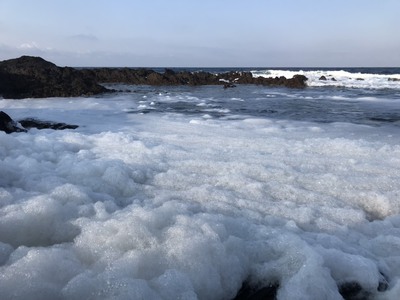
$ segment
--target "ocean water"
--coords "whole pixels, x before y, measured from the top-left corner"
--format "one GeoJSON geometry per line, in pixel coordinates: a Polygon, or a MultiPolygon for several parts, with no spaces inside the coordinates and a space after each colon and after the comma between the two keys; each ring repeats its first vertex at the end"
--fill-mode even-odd
{"type": "Polygon", "coordinates": [[[111,85],[122,92],[87,98],[0,99],[0,108],[17,120],[29,117],[79,125],[79,129],[60,131],[31,129],[28,133],[0,134],[0,299],[234,299],[244,282],[256,289],[278,284],[277,299],[342,299],[339,289],[344,286],[358,286],[363,299],[399,299],[400,291],[400,82],[400,69],[280,69],[253,69],[254,76],[288,76],[304,73],[309,79],[309,87],[302,90],[241,84],[229,90],[218,86],[184,87],[163,87],[111,85]],[[318,80],[323,74],[328,80],[318,80]]]}

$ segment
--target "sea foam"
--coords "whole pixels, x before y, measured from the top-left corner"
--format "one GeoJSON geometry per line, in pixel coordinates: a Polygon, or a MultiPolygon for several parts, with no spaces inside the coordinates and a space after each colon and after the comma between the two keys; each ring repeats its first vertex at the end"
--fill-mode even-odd
{"type": "Polygon", "coordinates": [[[264,70],[252,71],[254,77],[278,77],[283,76],[287,78],[290,78],[297,74],[303,75],[308,78],[307,83],[308,86],[316,86],[321,87],[330,86],[365,89],[400,89],[400,74],[374,74],[357,72],[355,73],[343,70],[300,70],[296,71],[292,70],[264,70]],[[323,75],[327,80],[320,80],[323,75]]]}
{"type": "Polygon", "coordinates": [[[81,126],[75,131],[30,130],[27,134],[0,134],[0,299],[233,299],[245,281],[256,288],[279,283],[278,299],[340,299],[339,286],[356,282],[364,292],[382,299],[392,299],[400,289],[400,240],[399,194],[400,141],[395,129],[341,123],[323,124],[247,117],[230,121],[172,114],[126,114],[132,106],[131,97],[113,99],[88,99],[31,100],[24,102],[1,101],[1,106],[19,117],[50,114],[59,121],[77,123],[81,126]]]}

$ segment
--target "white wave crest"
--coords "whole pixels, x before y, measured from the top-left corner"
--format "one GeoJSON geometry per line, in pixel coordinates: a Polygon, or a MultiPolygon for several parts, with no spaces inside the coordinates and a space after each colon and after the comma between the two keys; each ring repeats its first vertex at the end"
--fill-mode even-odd
{"type": "Polygon", "coordinates": [[[307,82],[308,86],[331,86],[355,88],[386,89],[384,88],[395,89],[400,89],[400,74],[392,74],[388,75],[384,74],[354,73],[343,70],[315,70],[311,71],[307,70],[301,70],[297,71],[289,70],[263,70],[261,71],[252,71],[253,76],[258,77],[276,77],[285,76],[286,78],[290,78],[297,74],[303,75],[309,78],[307,82]],[[323,75],[327,79],[325,80],[320,79],[323,75]]]}

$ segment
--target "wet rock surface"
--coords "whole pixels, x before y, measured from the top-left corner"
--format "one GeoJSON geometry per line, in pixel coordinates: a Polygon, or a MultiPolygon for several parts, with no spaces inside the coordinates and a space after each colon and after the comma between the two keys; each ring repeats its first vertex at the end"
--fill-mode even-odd
{"type": "Polygon", "coordinates": [[[8,114],[2,111],[0,111],[0,131],[3,131],[7,133],[8,134],[14,132],[26,132],[26,130],[25,129],[20,127],[18,123],[11,118],[8,114]]]}
{"type": "Polygon", "coordinates": [[[78,125],[73,125],[59,122],[45,121],[32,118],[29,118],[21,120],[18,122],[26,129],[36,128],[39,129],[49,129],[58,130],[71,129],[75,129],[79,127],[78,125]]]}
{"type": "Polygon", "coordinates": [[[15,132],[27,132],[27,130],[32,128],[43,129],[63,130],[66,129],[75,129],[79,127],[78,125],[73,125],[64,123],[40,120],[32,118],[28,118],[17,121],[13,120],[6,112],[0,111],[0,131],[3,131],[8,134],[15,132]]]}

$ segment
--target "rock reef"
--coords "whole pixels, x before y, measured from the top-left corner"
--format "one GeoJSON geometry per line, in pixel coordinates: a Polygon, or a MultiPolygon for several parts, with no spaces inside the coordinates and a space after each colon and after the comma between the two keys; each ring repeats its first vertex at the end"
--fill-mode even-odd
{"type": "Polygon", "coordinates": [[[239,72],[233,71],[224,73],[216,74],[202,71],[196,72],[183,71],[177,72],[171,69],[165,69],[164,73],[160,73],[150,69],[113,68],[97,68],[93,69],[85,69],[81,71],[88,77],[93,79],[97,82],[106,83],[123,83],[137,85],[153,85],[157,86],[166,85],[189,85],[193,86],[204,85],[220,85],[226,87],[233,87],[234,84],[252,84],[276,86],[283,86],[291,88],[305,88],[307,78],[302,75],[296,75],[288,79],[282,76],[273,78],[257,77],[253,77],[252,72],[239,72]]]}
{"type": "Polygon", "coordinates": [[[252,72],[229,72],[218,74],[206,72],[192,72],[184,71],[176,72],[171,69],[165,69],[163,74],[150,69],[118,68],[97,68],[79,69],[68,67],[60,67],[39,57],[23,56],[19,58],[7,60],[0,62],[0,96],[11,99],[30,98],[63,97],[89,96],[114,91],[108,89],[100,84],[105,83],[123,83],[137,85],[190,85],[194,86],[201,85],[211,85],[232,86],[236,84],[252,84],[274,86],[283,86],[291,88],[305,88],[307,78],[302,75],[296,75],[292,78],[278,77],[273,78],[253,77],[252,72]]]}

